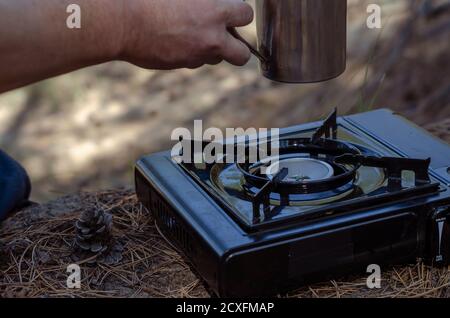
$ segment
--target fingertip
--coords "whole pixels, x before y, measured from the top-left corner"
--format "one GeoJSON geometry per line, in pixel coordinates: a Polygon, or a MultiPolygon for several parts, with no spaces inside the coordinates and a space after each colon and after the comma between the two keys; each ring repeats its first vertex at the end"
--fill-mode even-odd
{"type": "Polygon", "coordinates": [[[243,44],[242,43],[243,49],[243,53],[241,61],[236,64],[238,66],[243,66],[247,64],[250,61],[251,57],[251,53],[249,49],[243,44]]]}
{"type": "Polygon", "coordinates": [[[243,2],[243,6],[242,11],[243,21],[245,24],[246,25],[250,24],[254,19],[254,13],[253,9],[248,3],[244,2],[243,2]]]}
{"type": "Polygon", "coordinates": [[[240,27],[248,25],[253,21],[254,17],[254,12],[252,7],[247,3],[241,0],[235,0],[230,2],[228,9],[227,18],[227,25],[233,27],[240,27]]]}
{"type": "Polygon", "coordinates": [[[243,66],[247,64],[251,58],[251,53],[247,46],[239,40],[233,39],[234,46],[233,51],[230,55],[226,60],[230,63],[236,66],[243,66]]]}

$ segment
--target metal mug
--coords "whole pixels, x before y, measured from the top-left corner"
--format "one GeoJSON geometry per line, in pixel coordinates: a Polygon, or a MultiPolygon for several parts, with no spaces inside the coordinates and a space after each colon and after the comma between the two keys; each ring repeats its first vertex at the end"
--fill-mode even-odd
{"type": "Polygon", "coordinates": [[[265,77],[275,81],[291,83],[307,83],[325,81],[336,77],[343,73],[346,67],[347,17],[347,0],[256,0],[256,14],[258,49],[253,48],[235,29],[230,29],[231,34],[248,46],[252,53],[259,58],[262,72],[265,77]]]}

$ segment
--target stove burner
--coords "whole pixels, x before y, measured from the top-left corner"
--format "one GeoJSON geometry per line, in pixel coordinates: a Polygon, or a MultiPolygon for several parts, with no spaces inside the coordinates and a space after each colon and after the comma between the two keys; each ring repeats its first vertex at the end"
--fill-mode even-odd
{"type": "MultiPolygon", "coordinates": [[[[273,149],[269,138],[254,144],[247,137],[244,144],[235,141],[234,158],[227,158],[221,162],[235,162],[229,165],[220,162],[199,166],[183,162],[185,168],[201,177],[209,178],[212,183],[212,191],[225,206],[234,211],[236,210],[228,203],[233,202],[242,210],[249,209],[244,202],[249,202],[252,214],[244,217],[250,224],[259,224],[274,217],[284,209],[289,210],[300,206],[307,207],[313,211],[315,207],[328,203],[339,205],[339,201],[349,202],[353,199],[369,195],[374,201],[380,193],[386,197],[395,196],[399,193],[428,191],[436,191],[435,185],[431,184],[428,172],[430,160],[423,160],[389,157],[382,157],[367,147],[338,139],[337,115],[335,110],[310,137],[289,137],[277,141],[278,155],[272,157],[264,150],[273,149]],[[250,154],[258,154],[257,163],[250,154]],[[259,157],[261,149],[265,154],[266,158],[259,157]],[[245,150],[245,155],[241,158],[242,146],[245,150]],[[408,176],[403,179],[404,171],[408,176]],[[226,199],[221,198],[225,193],[226,199]]],[[[191,149],[204,149],[210,143],[201,141],[183,140],[184,143],[191,143],[191,149]]],[[[184,154],[183,146],[179,155],[184,154]]]]}
{"type": "Polygon", "coordinates": [[[323,200],[323,194],[329,194],[333,196],[341,195],[351,189],[357,177],[358,170],[364,166],[380,168],[386,171],[388,183],[387,187],[388,191],[402,191],[402,171],[411,171],[415,173],[415,186],[427,185],[431,182],[428,173],[430,160],[419,160],[400,158],[376,157],[364,156],[358,148],[346,142],[336,140],[337,136],[336,110],[325,120],[322,126],[317,129],[312,138],[303,138],[280,140],[280,159],[267,167],[267,159],[254,165],[249,162],[236,164],[243,174],[248,185],[244,186],[250,194],[253,187],[258,189],[251,194],[251,200],[253,207],[253,217],[256,222],[261,219],[261,206],[263,206],[263,215],[268,216],[274,213],[271,207],[271,196],[274,192],[280,195],[281,205],[290,206],[290,196],[297,194],[307,195],[316,194],[323,200]],[[326,139],[330,137],[335,139],[326,139]]]}
{"type": "Polygon", "coordinates": [[[327,179],[334,175],[334,170],[332,166],[326,162],[320,160],[308,158],[288,158],[290,159],[281,160],[272,164],[272,165],[267,168],[266,173],[269,179],[273,180],[277,173],[283,169],[287,169],[287,174],[282,181],[293,183],[315,181],[327,179]]]}
{"type": "Polygon", "coordinates": [[[237,167],[242,173],[249,187],[253,186],[258,188],[263,189],[267,183],[271,183],[270,191],[285,195],[290,194],[307,194],[323,192],[339,188],[353,181],[361,164],[342,164],[334,162],[334,158],[347,154],[357,155],[361,154],[360,150],[348,143],[329,139],[322,139],[313,144],[309,138],[297,138],[280,140],[279,157],[275,163],[269,163],[272,158],[268,158],[255,164],[251,163],[246,157],[245,163],[236,163],[237,167]],[[283,167],[285,176],[275,174],[277,165],[279,172],[283,172],[283,167]]]}

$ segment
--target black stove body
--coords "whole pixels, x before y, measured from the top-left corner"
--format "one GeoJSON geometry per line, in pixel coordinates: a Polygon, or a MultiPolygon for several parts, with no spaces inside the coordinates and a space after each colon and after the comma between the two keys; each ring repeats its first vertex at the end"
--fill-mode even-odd
{"type": "Polygon", "coordinates": [[[307,283],[365,270],[369,264],[387,265],[414,262],[418,258],[436,266],[450,265],[450,146],[389,110],[378,111],[337,118],[335,112],[325,121],[288,128],[281,131],[280,162],[291,164],[297,162],[315,166],[325,174],[332,173],[327,179],[311,179],[290,175],[286,168],[271,178],[258,175],[259,166],[248,163],[197,165],[175,163],[169,151],[142,158],[136,165],[136,192],[143,205],[151,211],[161,232],[180,249],[215,293],[223,297],[265,296],[283,292],[307,283]]]}

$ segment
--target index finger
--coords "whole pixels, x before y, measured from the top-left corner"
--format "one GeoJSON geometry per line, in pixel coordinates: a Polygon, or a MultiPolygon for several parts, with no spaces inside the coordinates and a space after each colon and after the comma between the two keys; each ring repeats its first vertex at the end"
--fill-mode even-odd
{"type": "Polygon", "coordinates": [[[245,2],[241,0],[224,0],[224,4],[226,15],[226,23],[228,27],[238,27],[245,26],[249,24],[253,21],[254,15],[253,9],[250,5],[245,2]]]}

